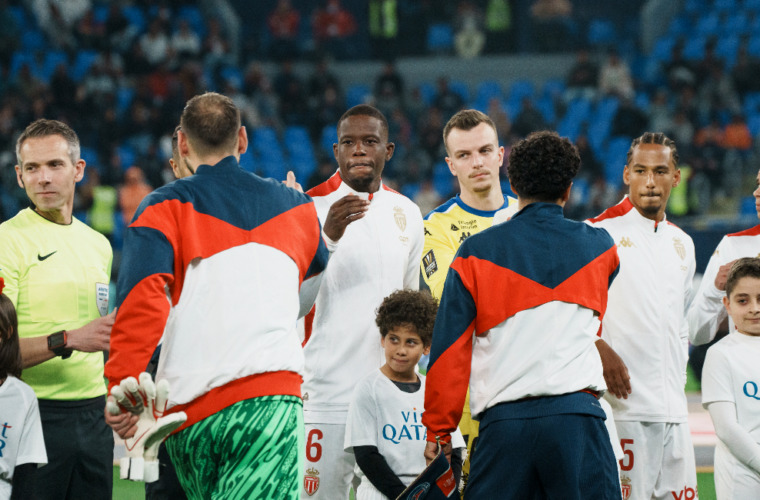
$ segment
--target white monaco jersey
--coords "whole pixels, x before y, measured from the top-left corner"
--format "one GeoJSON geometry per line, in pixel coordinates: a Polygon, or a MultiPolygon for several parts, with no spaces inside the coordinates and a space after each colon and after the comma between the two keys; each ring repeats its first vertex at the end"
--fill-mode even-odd
{"type": "Polygon", "coordinates": [[[691,296],[692,281],[695,271],[695,255],[693,242],[690,236],[676,226],[664,220],[658,223],[642,216],[627,198],[589,222],[608,231],[617,245],[620,262],[620,270],[609,291],[608,307],[602,323],[602,337],[621,357],[627,366],[631,379],[632,392],[627,399],[619,399],[608,392],[605,396],[612,407],[616,421],[686,422],[688,415],[685,393],[686,371],[688,356],[688,327],[685,315],[691,296]]]}
{"type": "MultiPolygon", "coordinates": [[[[690,340],[695,345],[705,344],[713,340],[720,324],[728,315],[722,302],[726,291],[717,289],[714,282],[721,266],[743,257],[760,257],[760,225],[744,231],[724,236],[709,261],[703,276],[700,286],[688,313],[688,317],[690,340]]],[[[735,328],[733,322],[729,316],[729,332],[733,332],[735,328]]]]}
{"type": "MultiPolygon", "coordinates": [[[[323,277],[313,313],[306,320],[306,338],[304,343],[305,371],[303,388],[304,409],[309,411],[311,423],[343,423],[353,389],[358,382],[385,362],[383,351],[380,345],[381,336],[375,323],[376,311],[384,298],[399,289],[419,289],[419,265],[423,243],[423,222],[419,208],[406,197],[382,185],[371,197],[369,209],[363,218],[349,224],[330,259],[323,277]],[[331,418],[325,412],[343,412],[337,419],[331,418]],[[320,420],[316,412],[320,412],[328,418],[320,420]]],[[[319,218],[323,225],[331,205],[348,194],[357,194],[336,175],[308,192],[314,199],[319,218]]]]}

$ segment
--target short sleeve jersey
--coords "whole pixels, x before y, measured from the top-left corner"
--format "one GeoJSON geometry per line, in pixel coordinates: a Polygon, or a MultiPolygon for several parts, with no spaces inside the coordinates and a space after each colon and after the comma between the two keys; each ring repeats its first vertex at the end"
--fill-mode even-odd
{"type": "MultiPolygon", "coordinates": [[[[58,331],[79,328],[108,312],[109,286],[112,257],[112,250],[106,238],[75,218],[69,225],[56,224],[44,218],[31,209],[24,209],[11,219],[0,225],[0,275],[4,278],[6,286],[4,293],[10,298],[17,310],[20,337],[25,338],[48,335],[58,331]]],[[[68,360],[57,357],[23,371],[23,378],[34,390],[38,398],[56,400],[80,400],[104,395],[107,391],[103,380],[104,360],[102,352],[89,353],[74,351],[68,360]]]]}
{"type": "MultiPolygon", "coordinates": [[[[378,369],[357,384],[349,410],[344,448],[351,453],[355,446],[375,446],[393,471],[406,486],[426,467],[423,451],[425,447],[426,431],[422,423],[422,414],[424,410],[425,377],[420,374],[421,388],[412,394],[401,390],[378,369]]],[[[452,436],[453,448],[464,448],[464,440],[457,430],[452,436]]],[[[357,465],[355,474],[363,480],[367,480],[357,465]]]]}
{"type": "Polygon", "coordinates": [[[9,376],[0,387],[0,499],[10,498],[11,490],[11,484],[15,467],[24,464],[46,464],[47,460],[38,405],[34,392],[29,386],[17,378],[9,376]]]}

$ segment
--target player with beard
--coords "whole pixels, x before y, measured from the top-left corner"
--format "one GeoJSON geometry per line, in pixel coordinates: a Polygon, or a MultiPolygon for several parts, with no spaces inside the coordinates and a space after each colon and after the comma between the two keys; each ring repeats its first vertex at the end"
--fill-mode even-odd
{"type": "Polygon", "coordinates": [[[339,119],[337,128],[338,142],[332,146],[339,169],[331,178],[307,192],[313,197],[323,228],[323,236],[332,254],[313,311],[306,317],[304,348],[306,363],[303,391],[306,432],[306,465],[301,498],[347,499],[355,464],[353,455],[344,451],[344,435],[352,391],[357,382],[378,369],[386,360],[378,342],[379,330],[374,321],[375,310],[386,296],[399,289],[419,289],[419,264],[423,242],[423,224],[419,209],[412,201],[384,185],[381,178],[385,163],[391,159],[395,146],[388,139],[388,124],[383,114],[374,107],[361,104],[350,109],[339,119]]]}
{"type": "Polygon", "coordinates": [[[695,264],[694,245],[690,236],[666,219],[665,210],[670,193],[681,181],[676,144],[664,134],[647,132],[634,140],[628,153],[623,178],[630,191],[621,202],[588,222],[609,231],[617,246],[621,263],[619,274],[610,288],[608,309],[602,325],[602,338],[626,363],[609,363],[602,351],[605,379],[609,390],[605,397],[613,408],[615,423],[625,456],[620,462],[622,487],[627,499],[695,498],[696,493],[696,476],[694,452],[688,425],[688,409],[684,391],[688,345],[688,325],[686,319],[686,308],[690,301],[695,264]]]}

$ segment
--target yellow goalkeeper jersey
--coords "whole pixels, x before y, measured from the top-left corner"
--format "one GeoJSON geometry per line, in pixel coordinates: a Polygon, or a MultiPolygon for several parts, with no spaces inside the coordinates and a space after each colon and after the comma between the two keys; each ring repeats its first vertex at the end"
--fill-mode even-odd
{"type": "Polygon", "coordinates": [[[430,212],[424,219],[424,231],[425,235],[421,266],[422,277],[430,289],[431,293],[436,299],[440,300],[446,276],[450,265],[462,242],[468,237],[492,226],[494,218],[497,212],[506,211],[502,215],[510,216],[517,211],[517,199],[505,196],[505,203],[498,210],[490,211],[478,210],[467,205],[457,196],[430,212]]]}

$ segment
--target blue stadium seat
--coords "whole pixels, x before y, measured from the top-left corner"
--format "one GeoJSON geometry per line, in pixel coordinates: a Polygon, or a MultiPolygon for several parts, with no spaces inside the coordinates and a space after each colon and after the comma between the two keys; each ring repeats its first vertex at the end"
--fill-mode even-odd
{"type": "Polygon", "coordinates": [[[92,168],[100,170],[101,164],[98,153],[95,149],[81,145],[80,150],[80,156],[86,163],[86,168],[92,168]]]}
{"type": "Polygon", "coordinates": [[[124,85],[126,86],[119,86],[116,93],[116,111],[119,117],[123,117],[127,112],[132,103],[134,97],[135,91],[132,87],[124,85]]]}
{"type": "Polygon", "coordinates": [[[27,26],[29,22],[27,17],[26,12],[23,6],[9,6],[7,8],[9,12],[14,18],[19,29],[23,29],[27,26]]]}
{"type": "Polygon", "coordinates": [[[756,57],[760,57],[760,35],[753,35],[750,39],[747,46],[747,50],[749,54],[756,57]]]}
{"type": "Polygon", "coordinates": [[[27,51],[40,51],[47,48],[47,41],[44,34],[39,29],[30,29],[26,26],[19,26],[22,30],[21,41],[21,47],[27,51]]]}
{"type": "Polygon", "coordinates": [[[404,184],[401,188],[401,193],[412,200],[417,194],[420,190],[421,187],[419,182],[414,183],[410,183],[404,184]]]}
{"type": "Polygon", "coordinates": [[[68,58],[65,52],[59,51],[48,51],[45,55],[42,65],[39,69],[39,77],[45,82],[49,82],[59,64],[68,65],[68,58]]]}
{"type": "Polygon", "coordinates": [[[736,10],[739,6],[736,0],[713,0],[713,9],[719,12],[731,12],[736,10]]]}
{"type": "Polygon", "coordinates": [[[514,102],[521,102],[523,98],[528,97],[533,98],[535,93],[535,84],[530,80],[522,79],[514,81],[510,87],[508,100],[514,102]]]}
{"type": "Polygon", "coordinates": [[[756,201],[754,196],[746,196],[741,198],[740,205],[740,216],[752,216],[753,218],[757,216],[756,201]]]}
{"type": "Polygon", "coordinates": [[[704,36],[695,36],[688,39],[684,45],[683,54],[684,58],[688,60],[697,61],[704,58],[706,39],[704,36]]]}
{"type": "Polygon", "coordinates": [[[418,87],[423,100],[428,107],[432,102],[436,94],[436,88],[432,83],[428,82],[421,82],[418,87]]]}
{"type": "Polygon", "coordinates": [[[92,65],[98,57],[98,52],[87,50],[82,50],[77,53],[70,71],[70,77],[76,82],[80,82],[87,73],[92,65]]]}
{"type": "Polygon", "coordinates": [[[725,20],[721,25],[722,36],[735,36],[749,33],[750,27],[749,19],[748,19],[746,10],[740,9],[740,10],[727,16],[725,20]]]}
{"type": "Polygon", "coordinates": [[[605,47],[614,45],[617,41],[616,28],[613,22],[607,19],[597,18],[599,19],[592,19],[589,23],[587,31],[587,41],[590,45],[600,47],[605,47]]]}
{"type": "Polygon", "coordinates": [[[453,30],[450,24],[446,23],[436,23],[428,27],[427,36],[427,51],[435,53],[442,53],[449,52],[453,47],[454,37],[453,30]]]}
{"type": "Polygon", "coordinates": [[[616,136],[609,140],[606,153],[604,157],[604,161],[605,175],[607,182],[616,187],[622,186],[623,169],[626,163],[626,159],[627,153],[630,148],[631,138],[620,136],[616,136]]]}
{"type": "Polygon", "coordinates": [[[366,103],[372,95],[372,93],[369,85],[361,84],[356,84],[349,86],[346,90],[346,105],[348,109],[356,105],[366,103]]]}
{"type": "Polygon", "coordinates": [[[720,19],[717,11],[708,11],[699,18],[693,30],[694,35],[703,37],[718,34],[720,30],[720,19]]]}
{"type": "Polygon", "coordinates": [[[753,137],[758,137],[760,134],[760,112],[757,111],[747,116],[747,126],[750,132],[753,137]]]}
{"type": "Polygon", "coordinates": [[[321,150],[329,157],[333,157],[333,144],[337,142],[337,129],[336,125],[328,125],[323,128],[320,137],[320,142],[319,142],[321,150]]]}
{"type": "Polygon", "coordinates": [[[657,40],[651,53],[650,56],[657,61],[664,62],[670,61],[673,47],[674,47],[677,41],[677,36],[671,35],[665,35],[657,40]]]}
{"type": "Polygon", "coordinates": [[[179,8],[176,18],[177,21],[182,20],[186,20],[194,32],[202,39],[206,36],[207,30],[203,15],[197,5],[184,5],[179,8]]]}
{"type": "Polygon", "coordinates": [[[38,72],[36,61],[33,54],[23,51],[15,51],[11,57],[8,75],[9,79],[15,78],[22,66],[27,65],[32,73],[35,74],[38,72]]]}
{"type": "Polygon", "coordinates": [[[256,161],[255,156],[252,150],[252,148],[248,148],[246,152],[240,156],[240,161],[239,163],[242,169],[252,173],[256,171],[256,161]]]}
{"type": "Polygon", "coordinates": [[[142,8],[136,5],[126,5],[121,9],[124,15],[132,26],[136,29],[139,34],[145,31],[147,27],[147,22],[145,14],[142,9],[142,8]]]}
{"type": "Polygon", "coordinates": [[[687,35],[692,28],[693,23],[688,16],[681,14],[683,15],[678,15],[672,19],[668,30],[668,34],[672,37],[675,37],[687,35]]]}
{"type": "Polygon", "coordinates": [[[720,38],[717,43],[715,53],[724,60],[726,70],[731,70],[736,63],[740,41],[738,35],[727,35],[720,38]]]}
{"type": "Polygon", "coordinates": [[[544,82],[542,89],[542,97],[553,99],[561,98],[563,94],[566,89],[566,85],[564,80],[558,79],[549,79],[544,82]]]}
{"type": "Polygon", "coordinates": [[[454,81],[450,81],[448,85],[450,90],[459,95],[464,100],[465,104],[469,103],[470,99],[470,91],[468,86],[466,82],[457,80],[452,80],[454,81]]]}
{"type": "Polygon", "coordinates": [[[244,79],[242,72],[239,67],[235,66],[226,66],[221,69],[220,74],[223,81],[231,83],[236,89],[241,89],[243,85],[244,79]]]}
{"type": "Polygon", "coordinates": [[[684,7],[685,12],[692,14],[699,14],[703,12],[708,9],[707,0],[686,0],[684,7]]]}
{"type": "Polygon", "coordinates": [[[101,4],[97,4],[92,7],[94,20],[98,23],[104,23],[107,21],[109,13],[109,5],[105,3],[101,4]]]}
{"type": "MultiPolygon", "coordinates": [[[[554,100],[548,97],[542,97],[535,102],[536,109],[540,112],[548,124],[552,125],[557,121],[556,110],[554,100]]],[[[510,119],[514,119],[514,116],[510,116],[510,119]]]]}
{"type": "Polygon", "coordinates": [[[133,147],[126,144],[123,144],[117,147],[117,152],[121,163],[121,167],[123,171],[135,164],[136,156],[137,158],[136,152],[133,147]]]}
{"type": "Polygon", "coordinates": [[[493,80],[484,80],[477,85],[476,94],[476,100],[482,100],[487,103],[492,98],[503,98],[503,92],[500,82],[493,80]]]}

